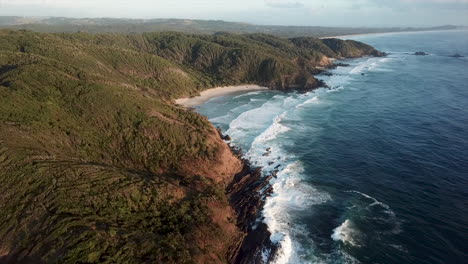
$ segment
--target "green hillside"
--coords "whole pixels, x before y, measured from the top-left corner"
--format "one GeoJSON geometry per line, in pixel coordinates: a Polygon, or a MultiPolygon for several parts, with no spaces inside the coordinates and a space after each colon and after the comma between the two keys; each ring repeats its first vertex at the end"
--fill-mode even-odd
{"type": "Polygon", "coordinates": [[[285,90],[314,88],[318,84],[313,74],[330,63],[324,56],[335,58],[382,54],[371,47],[354,41],[329,40],[325,41],[310,38],[284,39],[262,34],[240,35],[187,35],[179,33],[149,33],[137,35],[93,35],[84,33],[64,34],[50,34],[25,31],[0,31],[0,262],[67,263],[225,263],[231,247],[242,239],[242,233],[235,225],[235,216],[223,189],[242,166],[206,119],[173,103],[175,98],[196,94],[209,87],[231,84],[254,83],[285,90]]]}

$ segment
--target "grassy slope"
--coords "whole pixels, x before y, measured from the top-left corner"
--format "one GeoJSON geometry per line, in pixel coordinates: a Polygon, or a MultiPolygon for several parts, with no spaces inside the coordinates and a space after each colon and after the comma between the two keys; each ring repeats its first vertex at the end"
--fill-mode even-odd
{"type": "Polygon", "coordinates": [[[183,95],[192,95],[210,86],[248,82],[277,86],[289,75],[303,75],[308,77],[324,54],[330,57],[357,56],[374,53],[373,48],[352,42],[324,42],[314,39],[281,39],[266,35],[231,35],[201,36],[172,33],[133,35],[45,34],[21,31],[0,31],[0,254],[4,260],[41,259],[48,263],[141,263],[145,261],[159,263],[225,263],[228,247],[242,236],[235,226],[233,213],[227,202],[223,189],[241,166],[204,117],[173,105],[170,100],[183,95]]]}

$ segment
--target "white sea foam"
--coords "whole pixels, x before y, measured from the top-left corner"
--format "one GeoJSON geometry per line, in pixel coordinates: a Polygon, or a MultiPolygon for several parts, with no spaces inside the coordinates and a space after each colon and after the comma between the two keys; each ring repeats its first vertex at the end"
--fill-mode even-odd
{"type": "Polygon", "coordinates": [[[275,258],[272,262],[272,264],[279,264],[288,263],[292,262],[290,260],[294,252],[291,239],[289,235],[285,234],[281,234],[281,238],[275,238],[273,237],[280,235],[278,234],[273,234],[272,237],[272,241],[273,239],[277,239],[281,241],[281,246],[278,251],[278,253],[275,258]]]}
{"type": "MultiPolygon", "coordinates": [[[[295,94],[285,98],[276,96],[277,102],[273,103],[275,107],[264,108],[265,105],[255,111],[259,112],[263,112],[267,111],[269,113],[262,113],[262,115],[268,115],[272,121],[267,122],[263,122],[262,126],[264,127],[269,124],[259,135],[254,138],[246,155],[247,158],[257,165],[264,167],[265,171],[269,171],[284,162],[286,155],[291,161],[294,157],[283,152],[282,147],[283,146],[288,143],[287,139],[281,137],[281,142],[276,142],[281,135],[291,130],[291,128],[281,122],[285,119],[288,120],[293,110],[298,108],[299,106],[316,102],[319,98],[313,93],[299,94],[295,94]]],[[[258,119],[257,123],[262,123],[262,121],[258,119]]],[[[231,128],[235,128],[235,126],[231,126],[231,128]]]]}
{"type": "Polygon", "coordinates": [[[345,86],[347,84],[354,79],[350,76],[348,75],[334,75],[332,76],[327,77],[329,78],[325,78],[325,81],[327,85],[333,89],[345,86]]]}
{"type": "Polygon", "coordinates": [[[247,111],[254,109],[259,104],[257,103],[253,103],[253,101],[249,102],[251,103],[241,105],[230,110],[229,113],[231,113],[235,115],[239,115],[239,114],[244,112],[247,111]]]}
{"type": "Polygon", "coordinates": [[[262,93],[261,91],[256,91],[252,92],[244,93],[240,95],[238,95],[232,98],[234,99],[243,98],[241,97],[256,95],[262,93]]]}
{"type": "Polygon", "coordinates": [[[279,111],[284,111],[282,108],[282,104],[281,100],[274,100],[266,102],[259,107],[246,111],[242,113],[229,124],[229,129],[225,132],[233,138],[235,144],[236,143],[245,139],[245,137],[254,137],[258,132],[266,129],[271,121],[273,119],[277,116],[279,111]]]}
{"type": "MultiPolygon", "coordinates": [[[[272,181],[273,191],[272,196],[268,198],[265,204],[263,213],[264,221],[268,226],[268,228],[271,233],[271,241],[278,244],[280,249],[273,263],[277,264],[288,263],[305,263],[301,259],[300,255],[304,250],[301,245],[294,241],[291,237],[306,233],[305,229],[299,225],[292,225],[293,221],[292,217],[299,211],[310,210],[311,206],[329,201],[331,198],[329,194],[318,190],[312,186],[302,181],[304,169],[302,165],[298,160],[287,165],[283,170],[279,172],[276,179],[272,181]]],[[[311,240],[309,244],[314,244],[311,240]]]]}
{"type": "Polygon", "coordinates": [[[302,103],[301,103],[296,106],[296,109],[298,109],[310,104],[315,104],[319,102],[319,97],[317,96],[316,96],[312,97],[313,98],[307,100],[302,103]]]}
{"type": "Polygon", "coordinates": [[[367,64],[363,63],[364,64],[360,64],[354,67],[349,73],[352,74],[359,74],[361,73],[368,67],[367,64]]]}
{"type": "Polygon", "coordinates": [[[353,223],[348,219],[346,219],[342,224],[333,230],[333,234],[331,236],[332,239],[336,241],[341,241],[346,244],[348,244],[354,246],[359,246],[358,240],[359,235],[359,231],[355,228],[353,223]]]}
{"type": "MultiPolygon", "coordinates": [[[[211,123],[228,125],[233,121],[234,117],[238,116],[241,113],[257,108],[261,101],[266,101],[266,99],[250,99],[250,102],[238,106],[229,110],[229,112],[224,115],[208,119],[211,123]]],[[[247,93],[250,94],[258,94],[262,92],[250,92],[252,93],[247,93]]],[[[244,94],[240,96],[243,96],[248,94],[244,94]]],[[[218,98],[213,98],[216,99],[218,98]]]]}
{"type": "Polygon", "coordinates": [[[383,62],[388,62],[394,59],[392,58],[383,58],[378,61],[383,62]]]}
{"type": "Polygon", "coordinates": [[[290,128],[286,126],[281,124],[281,120],[285,117],[286,111],[281,114],[276,116],[272,124],[259,135],[254,139],[249,150],[246,154],[246,157],[257,165],[262,166],[266,170],[272,170],[272,168],[278,166],[284,159],[285,155],[279,145],[270,141],[277,139],[279,135],[286,132],[290,130],[290,128]],[[271,161],[275,159],[275,162],[271,161]]]}
{"type": "Polygon", "coordinates": [[[328,90],[327,93],[339,92],[340,91],[344,89],[344,87],[340,86],[339,87],[333,88],[328,90]]]}
{"type": "Polygon", "coordinates": [[[322,76],[321,79],[323,79],[327,85],[331,88],[328,92],[336,92],[340,90],[345,88],[351,81],[355,80],[355,75],[359,75],[371,71],[391,71],[388,69],[382,68],[381,66],[386,63],[394,60],[394,58],[385,57],[387,58],[370,58],[363,60],[359,60],[352,65],[348,67],[339,67],[331,71],[334,74],[330,76],[322,76]]]}
{"type": "Polygon", "coordinates": [[[262,263],[267,263],[271,253],[271,250],[265,248],[263,249],[262,250],[261,254],[262,258],[262,263]]]}
{"type": "Polygon", "coordinates": [[[353,68],[351,70],[349,73],[354,75],[363,73],[367,71],[374,71],[385,63],[389,62],[393,60],[393,58],[387,58],[370,58],[363,62],[361,62],[353,68]]]}
{"type": "Polygon", "coordinates": [[[226,124],[230,123],[230,121],[232,118],[232,117],[228,112],[228,114],[221,116],[209,119],[209,120],[211,123],[226,124]]]}
{"type": "Polygon", "coordinates": [[[284,117],[286,113],[287,112],[284,112],[278,116],[274,119],[273,124],[266,130],[261,134],[259,135],[257,139],[261,142],[265,142],[271,140],[275,138],[280,134],[288,131],[290,129],[280,123],[281,121],[284,117]]]}
{"type": "MultiPolygon", "coordinates": [[[[273,189],[272,195],[266,199],[263,211],[263,220],[267,225],[271,235],[271,241],[278,244],[279,249],[272,263],[278,264],[289,263],[317,263],[321,262],[319,258],[313,256],[314,241],[307,234],[307,228],[298,224],[293,217],[299,212],[307,210],[313,210],[313,206],[324,203],[331,200],[330,194],[317,189],[308,183],[304,182],[304,170],[301,161],[286,151],[284,146],[288,143],[287,133],[291,130],[290,124],[294,126],[294,117],[300,115],[304,106],[325,102],[320,98],[327,95],[328,89],[321,89],[303,94],[276,95],[258,107],[259,102],[251,102],[247,104],[256,103],[256,107],[241,113],[229,123],[229,128],[227,132],[232,138],[234,143],[241,144],[247,151],[245,157],[255,164],[263,167],[265,174],[279,168],[276,178],[272,179],[270,183],[273,189]],[[300,236],[302,241],[297,241],[300,236]]],[[[343,77],[330,80],[333,84],[345,84],[352,79],[343,77]]],[[[265,261],[271,257],[269,251],[263,250],[261,258],[265,261]]]]}
{"type": "MultiPolygon", "coordinates": [[[[302,94],[303,95],[291,94],[289,96],[279,95],[274,95],[271,99],[260,106],[250,110],[243,112],[230,122],[229,129],[225,132],[233,138],[233,143],[236,145],[242,141],[250,146],[246,148],[250,148],[248,156],[250,157],[257,156],[261,157],[265,153],[265,149],[270,147],[266,142],[274,139],[279,135],[289,130],[289,128],[281,123],[281,121],[289,111],[304,100],[310,99],[313,94],[312,93],[302,94]],[[252,141],[244,140],[251,138],[252,141]],[[263,131],[260,135],[259,131],[263,131]]],[[[258,163],[258,160],[251,160],[258,163]]],[[[245,143],[242,147],[246,147],[245,143]]]]}
{"type": "MultiPolygon", "coordinates": [[[[271,233],[271,240],[279,245],[279,250],[272,263],[305,263],[303,257],[306,251],[301,243],[294,239],[298,236],[307,234],[306,228],[299,225],[293,225],[294,221],[293,217],[297,211],[310,210],[311,206],[325,202],[331,199],[328,193],[322,192],[302,180],[304,170],[301,162],[284,150],[284,145],[288,143],[287,139],[280,136],[291,130],[284,123],[299,105],[312,104],[318,102],[318,96],[321,92],[317,91],[304,94],[291,94],[286,97],[282,95],[275,95],[272,99],[258,107],[242,113],[230,123],[228,133],[234,142],[249,143],[250,147],[245,156],[256,165],[263,167],[265,174],[275,169],[280,169],[276,177],[270,181],[274,192],[266,200],[263,212],[264,221],[271,233]],[[250,143],[247,137],[255,135],[250,143]]],[[[264,260],[268,260],[270,252],[264,250],[261,255],[264,260]]],[[[312,247],[313,241],[309,239],[308,248],[312,247]]]]}

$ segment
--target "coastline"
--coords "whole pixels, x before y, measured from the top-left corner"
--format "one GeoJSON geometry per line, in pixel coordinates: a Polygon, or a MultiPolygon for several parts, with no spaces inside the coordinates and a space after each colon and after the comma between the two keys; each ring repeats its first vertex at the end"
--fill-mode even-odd
{"type": "Polygon", "coordinates": [[[193,107],[204,103],[209,100],[213,98],[231,94],[238,92],[256,91],[263,90],[268,90],[269,88],[253,84],[247,84],[243,85],[233,86],[218,87],[212,88],[201,92],[199,96],[191,97],[180,98],[175,100],[176,104],[186,107],[193,107]]]}
{"type": "Polygon", "coordinates": [[[464,29],[450,29],[446,30],[437,30],[417,31],[400,31],[380,32],[370,33],[350,34],[346,35],[332,36],[321,37],[318,39],[331,39],[335,38],[340,39],[344,39],[352,37],[356,37],[377,36],[385,35],[404,34],[415,34],[420,33],[437,32],[458,31],[467,31],[464,29]]]}
{"type": "MultiPolygon", "coordinates": [[[[242,150],[237,148],[229,143],[230,137],[218,129],[219,137],[223,139],[234,155],[236,155],[243,165],[242,170],[233,176],[232,180],[228,184],[225,189],[225,194],[227,195],[230,207],[234,210],[236,218],[236,225],[241,234],[231,242],[225,259],[231,264],[239,264],[262,263],[271,261],[275,259],[280,249],[280,245],[271,240],[271,234],[267,223],[263,221],[264,219],[262,214],[265,204],[267,198],[272,195],[273,187],[269,181],[277,176],[278,170],[276,169],[265,176],[262,172],[262,168],[252,164],[244,156],[242,150]]],[[[197,96],[189,98],[179,98],[173,101],[178,105],[189,109],[202,104],[213,98],[245,92],[256,91],[276,90],[274,86],[270,88],[253,84],[245,84],[244,85],[217,87],[209,89],[203,91],[197,96]]],[[[316,79],[312,76],[314,83],[310,84],[310,80],[306,83],[301,83],[302,86],[295,83],[276,89],[286,91],[311,91],[321,87],[326,87],[326,85],[322,80],[316,79]]],[[[333,64],[328,67],[324,67],[323,71],[329,70],[341,65],[337,64],[333,64]]],[[[385,54],[377,51],[377,55],[371,53],[366,55],[377,57],[385,56],[385,54]]]]}
{"type": "MultiPolygon", "coordinates": [[[[233,154],[239,158],[243,164],[242,170],[235,175],[232,180],[225,189],[230,205],[236,213],[237,219],[236,218],[237,226],[243,234],[231,247],[227,257],[228,263],[235,264],[263,263],[264,257],[262,253],[265,250],[271,253],[268,260],[275,255],[278,249],[278,245],[274,244],[270,239],[271,233],[269,232],[267,224],[261,221],[263,208],[265,204],[265,199],[271,195],[273,189],[269,182],[278,173],[275,171],[268,175],[263,175],[260,167],[253,166],[250,162],[243,157],[242,151],[228,144],[233,154]]],[[[221,138],[227,136],[218,130],[221,138]]]]}
{"type": "Polygon", "coordinates": [[[336,38],[340,39],[352,37],[370,36],[379,35],[388,35],[402,33],[415,33],[419,31],[406,31],[404,32],[389,32],[373,33],[369,33],[351,34],[346,35],[332,36],[320,37],[320,39],[331,39],[336,38]]]}

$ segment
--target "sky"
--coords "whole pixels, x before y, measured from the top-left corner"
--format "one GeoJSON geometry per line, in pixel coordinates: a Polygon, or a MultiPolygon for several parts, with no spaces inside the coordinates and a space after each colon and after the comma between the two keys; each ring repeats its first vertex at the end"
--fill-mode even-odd
{"type": "Polygon", "coordinates": [[[0,0],[0,16],[54,16],[77,17],[109,17],[132,18],[167,18],[208,19],[245,22],[257,24],[276,25],[344,26],[365,26],[369,27],[410,26],[420,27],[425,26],[436,26],[449,24],[456,25],[468,25],[468,0],[0,0]]]}

